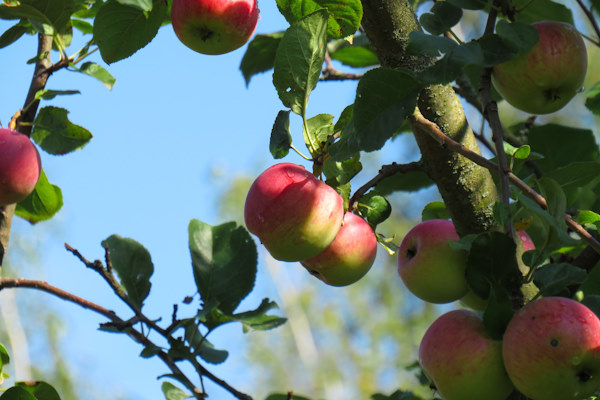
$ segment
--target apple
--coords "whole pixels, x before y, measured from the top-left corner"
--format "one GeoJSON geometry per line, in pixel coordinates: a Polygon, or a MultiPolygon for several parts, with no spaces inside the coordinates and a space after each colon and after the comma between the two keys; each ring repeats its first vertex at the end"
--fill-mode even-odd
{"type": "Polygon", "coordinates": [[[587,68],[587,54],[584,42],[581,36],[573,26],[567,23],[552,21],[543,21],[532,24],[537,30],[539,35],[539,41],[529,52],[507,62],[497,65],[493,68],[492,81],[494,86],[501,96],[511,105],[523,111],[534,114],[546,114],[554,112],[565,106],[582,88],[587,68]]]}
{"type": "Polygon", "coordinates": [[[521,393],[534,400],[581,400],[587,398],[600,388],[600,320],[588,307],[572,299],[560,297],[546,297],[528,303],[515,314],[508,325],[503,338],[503,356],[507,372],[514,385],[521,393]]]}
{"type": "Polygon", "coordinates": [[[0,128],[0,206],[4,206],[15,203],[24,199],[34,190],[41,173],[41,162],[39,152],[28,136],[10,129],[0,128]]]}
{"type": "Polygon", "coordinates": [[[438,219],[433,219],[422,222],[413,227],[402,240],[398,252],[398,272],[406,287],[415,295],[423,300],[433,303],[445,303],[459,300],[469,291],[465,277],[466,259],[466,252],[452,249],[448,242],[459,240],[459,237],[452,222],[448,220],[438,219]]]}
{"type": "Polygon", "coordinates": [[[274,258],[284,261],[302,261],[317,255],[324,250],[335,238],[342,224],[344,213],[343,199],[334,189],[318,179],[302,166],[290,163],[280,163],[266,169],[252,184],[247,195],[244,212],[245,223],[249,231],[257,236],[274,258]]]}
{"type": "Polygon", "coordinates": [[[343,224],[334,240],[327,248],[317,255],[301,262],[304,267],[312,274],[327,284],[333,286],[346,286],[354,283],[361,279],[370,269],[374,262],[377,250],[377,240],[373,231],[368,223],[356,214],[349,212],[344,215],[343,224]]]}
{"type": "Polygon", "coordinates": [[[502,341],[494,340],[486,333],[482,319],[472,311],[466,310],[454,310],[444,314],[434,321],[427,330],[420,344],[419,351],[419,362],[424,372],[430,379],[441,397],[445,400],[504,400],[510,395],[514,388],[504,368],[502,356],[502,341]]]}
{"type": "Polygon", "coordinates": [[[536,248],[534,243],[530,236],[524,231],[518,231],[517,233],[523,247],[523,252],[534,250],[536,248]]]}
{"type": "Polygon", "coordinates": [[[195,51],[203,54],[216,55],[230,52],[244,45],[251,37],[256,27],[259,15],[257,0],[173,0],[171,11],[171,20],[174,31],[181,42],[195,51]]]}

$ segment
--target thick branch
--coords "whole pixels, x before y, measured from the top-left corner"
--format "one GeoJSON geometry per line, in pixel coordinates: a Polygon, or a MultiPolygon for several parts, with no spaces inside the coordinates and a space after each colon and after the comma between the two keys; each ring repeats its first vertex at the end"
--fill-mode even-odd
{"type": "MultiPolygon", "coordinates": [[[[426,172],[436,184],[450,213],[459,235],[474,233],[495,229],[496,225],[493,216],[493,206],[497,199],[497,192],[490,173],[462,156],[439,146],[429,135],[421,131],[418,126],[413,126],[413,131],[421,151],[423,164],[426,172]]],[[[434,60],[424,55],[407,55],[404,50],[408,42],[408,36],[411,32],[420,30],[416,16],[407,0],[363,0],[363,27],[383,67],[394,68],[402,67],[417,71],[431,64],[434,60]]],[[[468,124],[459,99],[449,85],[433,86],[424,89],[419,97],[417,112],[441,127],[442,131],[474,152],[479,152],[475,137],[468,124]]]]}

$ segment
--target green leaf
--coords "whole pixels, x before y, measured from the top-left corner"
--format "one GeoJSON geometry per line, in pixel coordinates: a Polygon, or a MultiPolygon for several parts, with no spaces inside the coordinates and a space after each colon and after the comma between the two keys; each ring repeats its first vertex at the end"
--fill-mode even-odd
{"type": "Polygon", "coordinates": [[[362,170],[363,167],[359,155],[357,155],[342,162],[327,160],[323,165],[323,171],[326,177],[326,183],[335,188],[336,187],[347,183],[362,170]]]}
{"type": "Polygon", "coordinates": [[[593,312],[598,316],[600,317],[600,295],[592,295],[588,296],[586,295],[581,302],[583,304],[586,306],[593,312]]]}
{"type": "Polygon", "coordinates": [[[549,0],[538,0],[534,1],[526,0],[517,0],[512,2],[514,6],[519,12],[515,14],[516,20],[527,23],[531,23],[544,20],[550,20],[566,22],[574,26],[574,21],[571,9],[562,4],[549,0]]]}
{"type": "Polygon", "coordinates": [[[326,45],[326,30],[328,13],[324,10],[319,10],[297,21],[287,29],[278,47],[274,64],[273,83],[283,104],[291,109],[294,113],[304,116],[308,102],[309,95],[318,82],[324,60],[326,45]]]}
{"type": "Polygon", "coordinates": [[[511,50],[518,54],[528,53],[539,40],[539,35],[536,28],[528,24],[520,22],[514,22],[510,23],[505,20],[499,20],[496,26],[496,33],[502,38],[505,45],[511,50]]]}
{"type": "Polygon", "coordinates": [[[333,115],[327,114],[319,114],[306,120],[303,132],[305,143],[314,159],[321,154],[323,149],[327,147],[330,136],[333,135],[334,131],[333,115]]]}
{"type": "Polygon", "coordinates": [[[120,4],[137,8],[141,10],[146,12],[151,11],[153,7],[152,0],[117,0],[120,4]]]}
{"type": "Polygon", "coordinates": [[[588,273],[586,278],[579,288],[579,290],[583,292],[586,297],[593,295],[600,295],[600,264],[598,264],[588,273]]]}
{"type": "MultiPolygon", "coordinates": [[[[20,0],[19,6],[12,6],[0,5],[0,19],[28,19],[38,23],[52,27],[54,32],[63,33],[68,29],[71,15],[74,11],[74,4],[73,0],[20,0]]],[[[53,32],[48,33],[53,34],[53,32]]]]}
{"type": "Polygon", "coordinates": [[[162,350],[159,346],[152,344],[145,347],[140,354],[140,357],[145,358],[150,358],[156,355],[162,350]]]}
{"type": "Polygon", "coordinates": [[[253,75],[267,71],[273,68],[278,47],[284,34],[283,32],[275,32],[277,33],[255,35],[248,45],[240,65],[240,69],[244,77],[247,86],[248,86],[253,75]]]}
{"type": "Polygon", "coordinates": [[[462,9],[444,1],[445,2],[436,2],[431,9],[431,12],[422,14],[419,20],[424,29],[434,35],[440,35],[448,31],[459,22],[463,14],[462,9]]]}
{"type": "Polygon", "coordinates": [[[375,190],[371,190],[360,198],[358,202],[358,211],[362,217],[366,219],[370,226],[374,228],[379,224],[388,219],[391,214],[392,209],[390,204],[387,199],[380,194],[375,190]]]}
{"type": "Polygon", "coordinates": [[[144,301],[148,295],[151,287],[150,278],[154,271],[154,266],[152,262],[150,254],[146,248],[135,240],[128,238],[124,238],[118,235],[112,235],[102,242],[103,247],[107,245],[112,266],[119,276],[121,284],[124,288],[128,297],[135,306],[141,309],[144,301]]]}
{"type": "Polygon", "coordinates": [[[228,357],[229,353],[225,350],[215,349],[213,345],[208,340],[204,339],[196,350],[196,355],[200,356],[203,360],[209,363],[214,364],[219,364],[224,362],[228,357]]]}
{"type": "Polygon", "coordinates": [[[471,10],[481,10],[485,8],[490,2],[490,0],[447,0],[449,3],[461,8],[471,10]]]}
{"type": "Polygon", "coordinates": [[[72,19],[72,23],[73,27],[81,32],[81,33],[86,34],[92,34],[93,32],[93,25],[89,22],[84,20],[76,19],[72,19]]]}
{"type": "Polygon", "coordinates": [[[251,330],[259,330],[261,331],[273,329],[282,325],[287,321],[287,319],[276,315],[268,315],[267,312],[273,309],[277,309],[279,307],[275,302],[265,298],[255,310],[239,313],[232,315],[232,318],[241,323],[242,323],[244,332],[247,332],[251,330]]]}
{"type": "Polygon", "coordinates": [[[432,57],[436,57],[448,53],[459,45],[456,42],[449,38],[444,36],[437,36],[431,35],[418,31],[414,31],[409,34],[409,41],[406,50],[408,53],[416,55],[421,54],[428,55],[432,57]]]}
{"type": "Polygon", "coordinates": [[[496,340],[501,340],[504,332],[514,313],[511,301],[505,287],[500,282],[494,282],[490,287],[490,291],[487,300],[487,305],[482,317],[485,328],[492,338],[496,340]]]}
{"type": "Polygon", "coordinates": [[[514,240],[501,232],[487,232],[479,235],[473,240],[469,254],[467,258],[466,275],[469,286],[475,293],[481,297],[486,298],[490,297],[490,292],[495,285],[505,286],[509,285],[514,279],[519,279],[520,273],[516,259],[516,246],[514,240]]]}
{"type": "Polygon", "coordinates": [[[292,139],[289,127],[289,111],[278,111],[278,113],[272,128],[270,139],[269,149],[272,155],[276,159],[280,159],[284,157],[288,154],[292,144],[292,139]]]}
{"type": "Polygon", "coordinates": [[[93,32],[94,42],[98,45],[103,60],[109,64],[127,58],[148,44],[155,36],[166,17],[167,7],[164,1],[155,2],[151,12],[145,12],[137,8],[121,4],[115,0],[108,0],[98,11],[95,19],[93,32]]]}
{"type": "Polygon", "coordinates": [[[42,100],[40,99],[49,100],[54,99],[56,96],[61,95],[65,95],[80,94],[80,91],[76,90],[58,90],[42,89],[44,90],[40,90],[35,94],[34,98],[37,100],[42,100]]]}
{"type": "Polygon", "coordinates": [[[28,28],[22,24],[18,23],[7,30],[0,36],[0,48],[3,48],[13,43],[19,39],[22,35],[28,32],[28,28]]]}
{"type": "Polygon", "coordinates": [[[42,381],[29,381],[27,382],[16,382],[15,385],[24,389],[31,394],[38,400],[60,400],[60,396],[54,387],[47,383],[42,381]]]}
{"type": "Polygon", "coordinates": [[[328,35],[332,38],[343,38],[354,34],[358,29],[360,25],[362,17],[362,3],[358,0],[277,0],[277,5],[280,11],[291,25],[317,10],[325,9],[329,12],[328,27],[328,35]]]}
{"type": "Polygon", "coordinates": [[[547,177],[542,177],[537,181],[537,185],[541,193],[540,194],[546,199],[547,205],[547,210],[555,219],[558,225],[562,227],[566,230],[566,223],[564,220],[564,214],[565,216],[567,206],[566,197],[562,189],[558,183],[552,179],[547,177]]]}
{"type": "Polygon", "coordinates": [[[596,115],[600,115],[600,82],[595,83],[587,92],[587,97],[585,102],[585,106],[596,115]]]}
{"type": "Polygon", "coordinates": [[[8,352],[4,346],[0,343],[0,372],[2,368],[2,367],[10,363],[10,358],[8,352]]]}
{"type": "Polygon", "coordinates": [[[572,285],[579,284],[585,281],[587,274],[585,270],[567,263],[560,263],[558,264],[547,264],[535,270],[533,277],[533,281],[543,296],[548,296],[569,295],[568,287],[572,285]]]}
{"type": "Polygon", "coordinates": [[[331,58],[340,62],[345,65],[356,68],[363,68],[378,65],[379,61],[373,49],[365,46],[349,46],[347,47],[343,47],[331,53],[330,54],[331,58]]]}
{"type": "MultiPolygon", "coordinates": [[[[264,400],[289,400],[289,394],[281,394],[273,393],[275,394],[271,394],[264,400]]],[[[297,395],[295,392],[293,395],[293,400],[311,400],[310,398],[303,396],[297,395]]]]}
{"type": "Polygon", "coordinates": [[[393,176],[387,177],[380,181],[376,186],[376,188],[381,194],[386,195],[399,191],[403,191],[410,192],[420,190],[420,189],[432,186],[434,183],[424,171],[412,171],[410,172],[393,174],[393,176]]]}
{"type": "Polygon", "coordinates": [[[161,389],[164,395],[166,400],[184,400],[192,397],[191,395],[180,389],[172,384],[168,382],[162,382],[161,389]]]}
{"type": "Polygon", "coordinates": [[[33,192],[25,199],[17,203],[16,209],[15,213],[20,217],[25,219],[33,224],[42,221],[50,219],[62,208],[63,202],[61,189],[57,186],[50,183],[44,171],[42,170],[39,179],[33,192]]]}
{"type": "Polygon", "coordinates": [[[597,230],[600,230],[600,215],[592,211],[588,210],[579,210],[577,217],[577,222],[583,225],[588,228],[592,227],[597,230]]]}
{"type": "Polygon", "coordinates": [[[598,161],[599,157],[599,150],[595,140],[594,134],[591,130],[576,128],[555,124],[549,124],[540,126],[532,126],[528,133],[528,143],[534,151],[543,154],[545,158],[536,162],[542,172],[548,172],[575,162],[592,161],[598,161]]]}
{"type": "Polygon", "coordinates": [[[443,201],[435,201],[427,204],[422,211],[422,221],[434,219],[450,219],[450,215],[443,201]]]}
{"type": "Polygon", "coordinates": [[[36,397],[23,388],[19,386],[13,386],[5,391],[0,397],[1,400],[37,400],[36,397]]]}
{"type": "Polygon", "coordinates": [[[340,159],[341,149],[347,152],[372,151],[380,149],[388,139],[398,132],[405,118],[413,113],[415,107],[418,94],[423,87],[409,71],[378,68],[367,72],[361,79],[358,85],[353,114],[353,124],[347,124],[341,134],[341,139],[331,146],[331,153],[334,159],[340,159]]]}
{"type": "Polygon", "coordinates": [[[92,136],[90,132],[84,128],[70,122],[67,116],[69,112],[65,109],[49,106],[43,108],[39,111],[34,123],[32,138],[42,149],[51,154],[60,155],[74,151],[83,147],[91,140],[92,136]]]}
{"type": "Polygon", "coordinates": [[[189,243],[192,259],[193,271],[199,294],[205,304],[217,300],[220,310],[230,315],[253,288],[257,269],[257,252],[255,243],[246,229],[231,222],[216,226],[212,226],[195,219],[189,223],[189,243]]]}
{"type": "Polygon", "coordinates": [[[116,79],[103,67],[98,64],[91,62],[87,62],[82,64],[77,71],[83,73],[99,80],[104,86],[110,90],[112,89],[116,81],[116,79]]]}

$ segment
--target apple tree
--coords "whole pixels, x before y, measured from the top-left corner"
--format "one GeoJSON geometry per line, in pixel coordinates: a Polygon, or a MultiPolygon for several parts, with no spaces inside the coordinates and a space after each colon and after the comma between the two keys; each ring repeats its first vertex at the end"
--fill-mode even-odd
{"type": "MultiPolygon", "coordinates": [[[[455,400],[497,399],[584,400],[600,394],[600,265],[600,157],[594,129],[565,122],[566,103],[584,101],[588,120],[600,112],[593,53],[600,45],[597,0],[566,3],[549,0],[337,0],[276,0],[276,6],[287,22],[284,31],[252,35],[259,20],[256,0],[4,0],[0,6],[0,19],[13,23],[0,37],[0,48],[19,45],[27,34],[38,38],[33,74],[22,109],[15,110],[7,127],[0,130],[0,266],[8,250],[13,216],[38,224],[53,217],[63,207],[62,191],[43,170],[44,158],[81,150],[92,138],[90,131],[70,121],[67,109],[41,104],[78,91],[46,88],[53,74],[71,72],[87,74],[111,88],[115,81],[108,65],[136,55],[163,29],[173,29],[184,44],[199,53],[217,55],[247,45],[239,67],[248,85],[256,74],[269,73],[280,101],[271,132],[265,132],[274,165],[255,178],[244,205],[244,224],[229,221],[214,226],[193,218],[188,225],[189,248],[196,293],[182,302],[196,305],[193,313],[182,315],[177,304],[164,320],[145,313],[154,267],[149,250],[135,240],[114,234],[101,241],[105,259],[92,261],[74,247],[65,245],[79,263],[97,273],[127,308],[127,316],[41,280],[1,277],[0,290],[30,288],[48,293],[104,317],[100,330],[125,335],[141,346],[141,357],[160,359],[164,365],[162,391],[166,399],[207,398],[207,380],[239,399],[253,398],[213,372],[210,365],[226,362],[228,353],[209,342],[224,324],[239,323],[245,331],[268,331],[287,323],[269,297],[247,310],[239,304],[254,290],[259,250],[266,249],[275,260],[290,261],[315,276],[314,285],[348,286],[368,275],[375,260],[375,242],[383,254],[394,254],[398,268],[386,268],[384,280],[399,279],[424,303],[454,303],[465,310],[450,310],[430,325],[422,339],[414,368],[430,391],[424,396],[455,400]],[[441,201],[418,205],[422,220],[402,238],[388,230],[394,194],[435,187],[441,201]],[[325,109],[314,115],[308,106],[317,85],[327,85],[332,80],[356,86],[356,97],[337,116],[325,109]],[[397,137],[412,137],[419,148],[419,161],[384,163],[367,176],[366,157],[389,146],[397,137]],[[84,47],[72,49],[74,34],[85,39],[84,47]],[[297,128],[304,145],[293,142],[297,128]],[[474,130],[469,121],[481,121],[474,130]]],[[[3,392],[0,399],[59,399],[59,393],[47,382],[18,382],[3,392]]],[[[373,393],[372,399],[424,399],[407,386],[388,394],[373,393]]],[[[290,387],[287,392],[269,394],[268,399],[303,399],[302,388],[290,387]]],[[[9,352],[0,344],[0,369],[10,361],[9,352]]]]}

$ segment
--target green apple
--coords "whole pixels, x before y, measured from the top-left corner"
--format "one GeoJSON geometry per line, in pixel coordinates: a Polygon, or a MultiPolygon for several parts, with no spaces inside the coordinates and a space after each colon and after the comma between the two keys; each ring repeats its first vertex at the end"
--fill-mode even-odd
{"type": "Polygon", "coordinates": [[[398,250],[398,272],[406,287],[415,295],[423,300],[433,303],[445,303],[458,300],[467,294],[468,288],[465,276],[466,260],[466,251],[451,249],[449,242],[460,240],[452,221],[440,219],[433,219],[421,223],[412,228],[403,239],[398,250]]]}
{"type": "Polygon", "coordinates": [[[534,114],[546,114],[554,112],[565,106],[582,88],[587,69],[587,54],[584,41],[576,29],[571,25],[566,23],[553,21],[543,21],[532,24],[537,30],[539,34],[539,41],[529,52],[507,62],[497,65],[493,68],[492,79],[493,85],[502,97],[511,105],[523,111],[534,114]]]}
{"type": "Polygon", "coordinates": [[[245,223],[249,231],[257,236],[274,258],[284,261],[302,261],[314,256],[325,250],[335,238],[341,227],[344,214],[343,199],[334,189],[318,179],[302,166],[289,163],[279,163],[265,170],[253,183],[247,195],[244,212],[245,223]]]}
{"type": "Polygon", "coordinates": [[[547,297],[530,302],[518,311],[508,325],[503,338],[503,356],[507,372],[514,385],[521,393],[534,400],[582,400],[587,398],[600,388],[600,320],[588,307],[572,299],[560,297],[547,297]]]}
{"type": "Polygon", "coordinates": [[[39,152],[28,136],[10,129],[0,128],[0,206],[4,206],[15,203],[24,199],[34,190],[41,173],[41,162],[39,152]]]}
{"type": "Polygon", "coordinates": [[[494,340],[487,334],[481,318],[473,312],[468,310],[455,310],[444,314],[434,321],[425,334],[420,344],[419,351],[419,362],[424,372],[432,382],[442,399],[447,400],[505,400],[514,389],[504,367],[502,357],[502,345],[501,341],[494,340]]]}
{"type": "Polygon", "coordinates": [[[327,248],[317,255],[301,262],[304,267],[312,274],[327,284],[333,286],[346,286],[354,283],[361,279],[370,269],[374,262],[377,250],[377,242],[374,232],[366,221],[357,215],[347,211],[344,217],[343,224],[334,240],[327,248]]]}
{"type": "Polygon", "coordinates": [[[256,27],[259,15],[257,0],[173,0],[171,11],[171,18],[173,29],[180,41],[190,48],[202,54],[215,55],[231,52],[245,44],[250,38],[256,27]]]}

